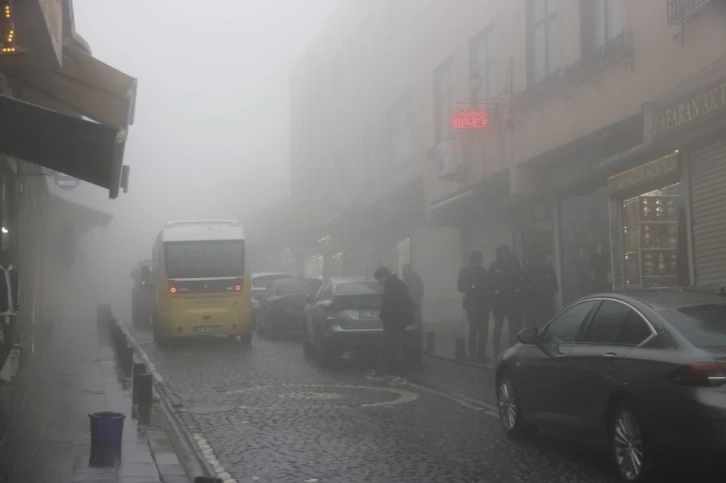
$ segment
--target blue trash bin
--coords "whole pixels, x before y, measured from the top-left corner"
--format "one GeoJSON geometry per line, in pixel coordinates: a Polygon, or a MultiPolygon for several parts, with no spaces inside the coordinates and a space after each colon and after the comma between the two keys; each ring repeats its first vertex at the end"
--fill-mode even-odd
{"type": "Polygon", "coordinates": [[[91,445],[120,445],[122,442],[124,422],[126,415],[114,412],[98,412],[89,414],[91,434],[91,445]]]}

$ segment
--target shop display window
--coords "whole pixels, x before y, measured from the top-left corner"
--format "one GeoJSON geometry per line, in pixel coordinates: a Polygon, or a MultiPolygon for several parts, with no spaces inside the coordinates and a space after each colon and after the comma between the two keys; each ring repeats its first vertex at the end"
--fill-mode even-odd
{"type": "Polygon", "coordinates": [[[624,200],[622,204],[622,219],[623,279],[625,288],[653,288],[677,286],[679,281],[679,261],[680,251],[679,222],[681,222],[683,198],[680,189],[680,182],[672,185],[624,200]]]}

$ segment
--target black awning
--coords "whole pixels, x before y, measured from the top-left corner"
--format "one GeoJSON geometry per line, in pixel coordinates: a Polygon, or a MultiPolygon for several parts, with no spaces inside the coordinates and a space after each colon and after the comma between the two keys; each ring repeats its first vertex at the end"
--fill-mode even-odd
{"type": "Polygon", "coordinates": [[[115,173],[120,172],[122,162],[125,137],[123,131],[92,122],[66,115],[6,96],[0,94],[0,152],[13,156],[96,185],[114,191],[118,191],[118,177],[115,173]]]}

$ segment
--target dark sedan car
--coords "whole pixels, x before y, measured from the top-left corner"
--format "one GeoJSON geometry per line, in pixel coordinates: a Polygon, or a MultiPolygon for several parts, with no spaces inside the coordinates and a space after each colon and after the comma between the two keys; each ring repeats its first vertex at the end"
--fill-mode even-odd
{"type": "Polygon", "coordinates": [[[272,338],[285,334],[303,334],[303,312],[310,296],[320,287],[316,280],[288,278],[275,281],[270,284],[265,293],[261,296],[258,311],[258,332],[272,338]]]}
{"type": "MultiPolygon", "coordinates": [[[[378,316],[382,302],[383,288],[377,281],[361,277],[348,277],[346,278],[332,278],[326,281],[305,309],[305,319],[306,329],[303,341],[307,354],[316,356],[320,365],[329,365],[335,357],[347,352],[357,350],[378,353],[382,324],[378,316]]],[[[423,345],[420,328],[415,325],[407,327],[405,345],[407,361],[410,367],[418,366],[421,362],[423,345]]]]}
{"type": "Polygon", "coordinates": [[[579,440],[606,444],[611,451],[620,477],[627,482],[642,482],[651,477],[655,461],[654,455],[662,450],[696,449],[699,453],[726,450],[726,304],[716,292],[678,291],[663,290],[596,295],[584,298],[565,309],[540,331],[528,328],[519,334],[520,343],[508,350],[498,366],[496,379],[499,412],[504,431],[511,436],[521,435],[541,427],[566,431],[579,440]]]}

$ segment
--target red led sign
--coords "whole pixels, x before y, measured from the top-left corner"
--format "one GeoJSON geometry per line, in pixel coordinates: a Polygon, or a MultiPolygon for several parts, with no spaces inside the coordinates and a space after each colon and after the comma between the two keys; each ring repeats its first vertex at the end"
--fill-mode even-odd
{"type": "Polygon", "coordinates": [[[451,114],[451,124],[454,129],[488,129],[488,119],[486,110],[480,109],[471,109],[469,110],[454,110],[451,114]]]}

